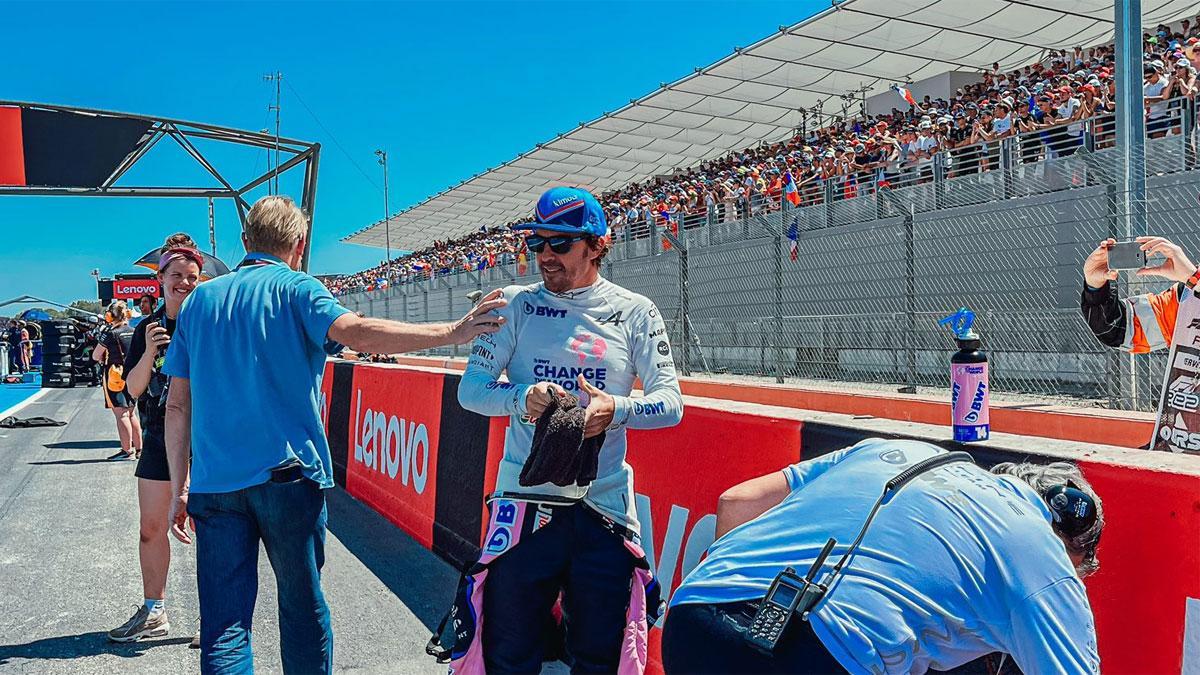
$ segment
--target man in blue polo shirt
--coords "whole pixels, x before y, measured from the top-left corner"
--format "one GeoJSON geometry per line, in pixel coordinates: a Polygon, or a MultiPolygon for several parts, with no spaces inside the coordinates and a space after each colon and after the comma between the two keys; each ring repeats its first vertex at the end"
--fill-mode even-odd
{"type": "Polygon", "coordinates": [[[306,246],[307,218],[288,197],[274,196],[261,198],[249,212],[242,238],[248,254],[233,273],[200,285],[184,302],[162,371],[172,377],[166,421],[166,439],[174,499],[170,519],[173,536],[186,544],[192,541],[185,524],[191,515],[196,535],[201,628],[201,663],[203,673],[252,673],[251,624],[257,592],[257,557],[260,540],[266,550],[277,580],[283,670],[289,673],[330,673],[332,666],[332,639],[328,610],[320,585],[326,517],[323,489],[333,486],[331,457],[319,414],[320,381],[330,340],[368,353],[396,353],[469,342],[480,334],[495,331],[504,320],[490,313],[506,304],[497,292],[486,297],[457,323],[411,324],[359,317],[340,306],[320,282],[299,270],[306,246]]]}

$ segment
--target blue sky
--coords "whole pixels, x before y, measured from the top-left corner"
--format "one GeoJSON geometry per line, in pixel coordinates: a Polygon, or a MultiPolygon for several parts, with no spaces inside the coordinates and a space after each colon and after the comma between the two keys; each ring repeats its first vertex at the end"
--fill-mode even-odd
{"type": "MultiPolygon", "coordinates": [[[[0,99],[44,102],[152,114],[254,130],[273,127],[273,85],[262,80],[266,72],[284,72],[282,135],[322,143],[311,272],[354,272],[380,261],[382,250],[341,243],[340,238],[382,217],[382,176],[372,152],[381,147],[389,151],[390,201],[394,212],[635,98],[827,6],[828,2],[730,0],[726,2],[301,2],[281,3],[45,2],[4,4],[7,64],[0,82],[0,99]]],[[[62,302],[96,298],[91,269],[107,274],[138,271],[129,264],[174,231],[185,230],[208,247],[206,200],[167,199],[0,197],[0,301],[26,293],[62,302]]],[[[181,184],[205,179],[193,162],[165,140],[123,184],[181,184]]],[[[200,147],[237,185],[267,168],[262,151],[200,147]]],[[[218,255],[234,264],[242,254],[237,217],[231,203],[217,201],[218,255]]],[[[281,188],[299,198],[299,172],[281,188]]]]}

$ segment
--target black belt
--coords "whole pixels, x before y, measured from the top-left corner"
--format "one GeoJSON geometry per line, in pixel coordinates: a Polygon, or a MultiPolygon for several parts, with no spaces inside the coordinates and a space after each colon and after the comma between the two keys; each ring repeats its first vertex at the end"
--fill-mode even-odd
{"type": "Polygon", "coordinates": [[[291,483],[305,478],[303,470],[303,465],[298,463],[293,463],[271,470],[270,482],[275,483],[291,483]]]}

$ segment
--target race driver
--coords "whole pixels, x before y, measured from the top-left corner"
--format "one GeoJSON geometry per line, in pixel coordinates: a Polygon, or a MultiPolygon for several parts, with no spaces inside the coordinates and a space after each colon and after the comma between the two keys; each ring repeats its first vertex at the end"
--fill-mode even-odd
{"type": "Polygon", "coordinates": [[[610,247],[605,216],[599,202],[586,190],[556,186],[543,194],[536,205],[535,221],[513,229],[531,230],[525,243],[535,255],[543,282],[503,289],[508,305],[497,312],[507,319],[497,333],[476,340],[457,395],[462,406],[483,415],[510,417],[494,497],[536,505],[540,520],[536,530],[491,562],[483,595],[482,644],[486,673],[538,673],[544,657],[545,629],[561,592],[567,659],[574,672],[616,672],[619,666],[637,554],[625,542],[637,542],[632,469],[626,461],[626,428],[651,429],[670,427],[681,421],[683,405],[664,321],[652,301],[600,277],[600,264],[610,247]],[[531,448],[535,423],[556,394],[566,392],[579,396],[585,409],[585,439],[606,433],[599,455],[597,476],[590,486],[520,485],[518,479],[531,448]],[[636,377],[642,379],[643,396],[630,396],[636,377]]]}

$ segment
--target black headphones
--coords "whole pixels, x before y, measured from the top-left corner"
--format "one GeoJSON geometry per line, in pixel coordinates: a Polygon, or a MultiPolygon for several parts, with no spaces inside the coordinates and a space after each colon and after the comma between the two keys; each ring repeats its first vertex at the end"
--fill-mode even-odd
{"type": "Polygon", "coordinates": [[[1056,485],[1047,490],[1045,499],[1052,512],[1055,528],[1068,537],[1073,537],[1085,532],[1093,526],[1097,519],[1097,511],[1095,501],[1072,481],[1068,481],[1065,485],[1056,485]]]}

